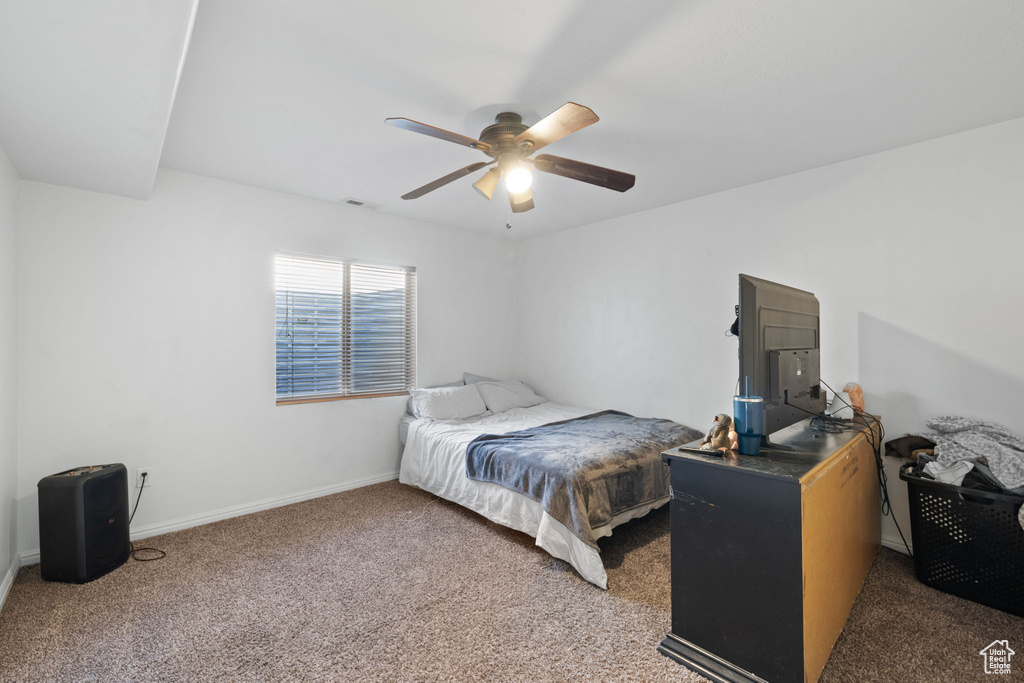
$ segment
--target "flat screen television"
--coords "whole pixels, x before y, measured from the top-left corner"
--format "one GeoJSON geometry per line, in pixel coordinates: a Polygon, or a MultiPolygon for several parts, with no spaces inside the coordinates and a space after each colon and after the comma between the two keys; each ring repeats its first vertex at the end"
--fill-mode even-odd
{"type": "Polygon", "coordinates": [[[762,448],[776,447],[768,438],[770,434],[824,411],[826,407],[826,397],[820,386],[820,309],[818,300],[813,293],[747,275],[739,274],[738,334],[739,340],[739,393],[762,397],[764,401],[764,433],[762,437],[762,448]]]}

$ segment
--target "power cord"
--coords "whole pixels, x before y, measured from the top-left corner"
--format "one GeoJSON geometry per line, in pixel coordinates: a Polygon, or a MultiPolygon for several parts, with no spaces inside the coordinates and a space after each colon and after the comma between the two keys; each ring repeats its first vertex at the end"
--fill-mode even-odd
{"type": "Polygon", "coordinates": [[[788,401],[788,391],[784,401],[785,405],[799,410],[811,416],[810,426],[813,431],[821,433],[828,433],[835,434],[842,433],[845,429],[849,427],[843,420],[820,413],[809,411],[800,406],[793,404],[788,401]]]}
{"type": "MultiPolygon", "coordinates": [[[[142,562],[159,560],[166,557],[166,552],[157,548],[147,547],[136,548],[133,542],[130,542],[131,552],[131,556],[134,560],[142,562]],[[139,557],[136,553],[145,552],[156,553],[156,556],[146,557],[139,557]]],[[[142,484],[140,487],[136,502],[129,519],[129,526],[130,526],[141,500],[141,496],[145,486],[146,477],[148,476],[148,472],[142,472],[142,484]]]]}
{"type": "Polygon", "coordinates": [[[878,416],[862,411],[858,412],[837,392],[823,380],[820,381],[849,408],[869,421],[868,429],[865,433],[868,440],[874,451],[880,489],[881,509],[883,516],[890,516],[909,555],[913,559],[913,554],[895,516],[892,512],[887,486],[887,475],[884,470],[881,447],[885,438],[885,430],[878,416]],[[877,435],[874,429],[875,424],[879,429],[877,435]]]}

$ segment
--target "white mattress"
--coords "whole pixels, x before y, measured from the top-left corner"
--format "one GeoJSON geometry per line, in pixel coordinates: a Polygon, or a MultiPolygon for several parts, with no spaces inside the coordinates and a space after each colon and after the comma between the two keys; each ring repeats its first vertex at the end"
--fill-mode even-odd
{"type": "Polygon", "coordinates": [[[400,441],[404,446],[407,442],[409,429],[411,424],[418,418],[408,413],[406,413],[400,421],[399,428],[399,435],[400,441]]]}
{"type": "MultiPolygon", "coordinates": [[[[607,575],[598,551],[577,538],[567,527],[548,515],[541,504],[521,494],[494,483],[473,481],[467,478],[465,460],[467,444],[481,434],[501,434],[589,414],[594,410],[547,402],[530,408],[519,408],[477,419],[444,421],[425,419],[414,419],[409,423],[399,480],[403,483],[418,487],[464,506],[495,522],[534,536],[537,545],[552,555],[568,562],[588,581],[607,590],[607,575]]],[[[614,527],[624,522],[644,515],[668,501],[667,497],[651,504],[634,509],[613,518],[608,525],[594,529],[595,538],[610,535],[614,527]]]]}

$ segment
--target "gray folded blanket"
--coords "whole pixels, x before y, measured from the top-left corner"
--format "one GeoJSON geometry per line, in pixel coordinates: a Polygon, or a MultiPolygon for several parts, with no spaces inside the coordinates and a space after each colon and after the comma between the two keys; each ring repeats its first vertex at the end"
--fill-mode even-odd
{"type": "Polygon", "coordinates": [[[936,432],[921,434],[936,443],[934,451],[936,461],[945,465],[966,461],[987,463],[994,477],[1003,489],[1015,489],[1024,485],[1024,441],[1004,426],[980,420],[956,416],[939,416],[926,421],[927,426],[936,432]]]}
{"type": "Polygon", "coordinates": [[[588,545],[598,547],[592,529],[608,524],[614,515],[666,498],[669,494],[668,472],[660,457],[663,450],[701,438],[701,432],[668,420],[636,417],[616,411],[606,411],[506,434],[484,434],[475,439],[467,446],[467,475],[470,479],[495,483],[523,494],[542,504],[546,511],[588,545]]]}

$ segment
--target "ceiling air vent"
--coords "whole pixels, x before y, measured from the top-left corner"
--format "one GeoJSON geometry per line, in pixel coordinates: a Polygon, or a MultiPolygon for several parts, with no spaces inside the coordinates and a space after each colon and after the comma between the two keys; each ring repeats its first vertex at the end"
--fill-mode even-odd
{"type": "Polygon", "coordinates": [[[362,208],[375,210],[381,208],[381,204],[366,201],[353,198],[346,198],[341,202],[344,204],[362,208]]]}

